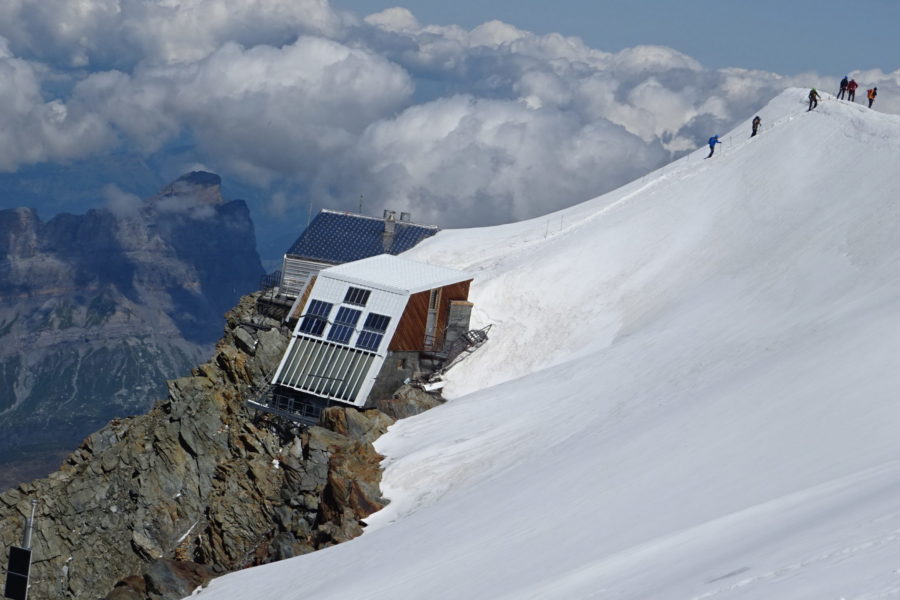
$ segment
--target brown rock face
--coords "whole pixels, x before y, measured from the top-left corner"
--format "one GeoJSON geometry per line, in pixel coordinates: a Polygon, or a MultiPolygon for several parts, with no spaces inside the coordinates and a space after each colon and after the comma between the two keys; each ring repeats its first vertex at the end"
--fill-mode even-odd
{"type": "Polygon", "coordinates": [[[323,426],[301,431],[282,421],[255,417],[244,405],[277,366],[290,333],[256,312],[256,295],[246,297],[227,316],[226,332],[211,361],[195,368],[191,376],[169,381],[169,396],[146,415],[114,421],[85,440],[58,472],[0,495],[0,539],[5,547],[18,543],[31,498],[40,499],[33,542],[32,598],[94,598],[157,600],[197,588],[212,575],[297,555],[353,538],[363,530],[360,520],[387,504],[380,494],[380,459],[371,444],[394,420],[378,411],[331,408],[323,426]]]}

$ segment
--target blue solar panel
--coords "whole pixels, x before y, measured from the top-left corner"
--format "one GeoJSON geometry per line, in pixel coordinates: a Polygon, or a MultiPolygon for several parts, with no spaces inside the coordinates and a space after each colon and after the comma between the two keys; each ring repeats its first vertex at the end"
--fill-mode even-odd
{"type": "MultiPolygon", "coordinates": [[[[304,232],[286,253],[303,258],[336,264],[354,261],[385,253],[383,242],[384,220],[360,215],[322,211],[315,218],[304,232]]],[[[438,227],[421,225],[397,221],[392,242],[386,253],[394,255],[410,249],[424,239],[437,233],[438,227]]]]}
{"type": "Polygon", "coordinates": [[[358,336],[356,344],[358,348],[376,351],[390,322],[390,317],[374,313],[370,313],[367,317],[363,327],[363,331],[358,336]]]}
{"type": "Polygon", "coordinates": [[[361,314],[360,310],[353,309],[345,307],[340,307],[335,318],[335,323],[355,326],[361,314]]]}
{"type": "Polygon", "coordinates": [[[383,334],[365,331],[364,331],[359,334],[357,341],[357,348],[375,351],[377,351],[383,337],[383,334]]]}
{"type": "Polygon", "coordinates": [[[360,310],[351,309],[346,307],[340,307],[334,323],[331,328],[328,335],[329,340],[344,344],[348,343],[361,314],[360,310]]]}
{"type": "Polygon", "coordinates": [[[328,303],[317,300],[311,300],[308,308],[300,327],[300,331],[307,334],[317,336],[321,336],[327,323],[327,319],[333,305],[328,303]]]}

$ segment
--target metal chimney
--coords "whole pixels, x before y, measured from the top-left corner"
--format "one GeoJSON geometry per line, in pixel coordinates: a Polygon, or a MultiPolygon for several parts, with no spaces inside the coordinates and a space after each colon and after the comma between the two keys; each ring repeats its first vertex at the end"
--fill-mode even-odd
{"type": "Polygon", "coordinates": [[[394,241],[396,223],[395,219],[396,211],[386,210],[384,212],[384,228],[382,238],[383,246],[383,250],[385,253],[389,253],[394,241]]]}
{"type": "Polygon", "coordinates": [[[401,212],[400,217],[400,222],[405,222],[407,223],[411,222],[411,213],[409,212],[401,212]]]}

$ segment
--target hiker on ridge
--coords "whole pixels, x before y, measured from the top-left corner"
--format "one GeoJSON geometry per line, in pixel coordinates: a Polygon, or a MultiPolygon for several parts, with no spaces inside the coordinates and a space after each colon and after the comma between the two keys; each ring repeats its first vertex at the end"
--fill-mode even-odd
{"type": "Polygon", "coordinates": [[[855,92],[858,87],[858,83],[853,79],[851,79],[848,84],[847,89],[848,94],[847,99],[850,101],[855,101],[855,92]]]}
{"type": "Polygon", "coordinates": [[[719,135],[713,135],[708,141],[710,149],[710,154],[705,158],[709,158],[713,156],[716,144],[720,144],[722,143],[719,139],[719,135]]]}
{"type": "Polygon", "coordinates": [[[761,125],[761,119],[758,115],[756,116],[755,116],[752,122],[752,132],[751,137],[752,137],[756,136],[761,125]]]}
{"type": "Polygon", "coordinates": [[[871,108],[874,101],[877,95],[877,87],[873,87],[873,88],[867,91],[868,105],[869,108],[871,108]]]}
{"type": "Polygon", "coordinates": [[[810,111],[817,107],[818,101],[820,96],[815,88],[812,88],[808,96],[809,100],[809,106],[808,111],[810,111]]]}
{"type": "Polygon", "coordinates": [[[848,80],[848,76],[844,75],[846,76],[840,81],[840,89],[836,99],[844,99],[847,88],[849,82],[848,80]]]}

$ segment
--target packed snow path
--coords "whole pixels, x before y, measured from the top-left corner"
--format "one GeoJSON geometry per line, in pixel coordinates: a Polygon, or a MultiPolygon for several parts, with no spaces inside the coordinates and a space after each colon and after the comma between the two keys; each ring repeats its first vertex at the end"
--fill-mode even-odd
{"type": "Polygon", "coordinates": [[[443,232],[408,255],[474,272],[475,327],[494,322],[489,343],[449,373],[449,404],[395,425],[377,446],[387,456],[384,489],[393,504],[372,517],[365,536],[329,550],[223,577],[198,594],[203,600],[278,599],[686,599],[868,599],[900,597],[900,208],[900,118],[828,98],[807,114],[804,89],[787,91],[762,110],[764,132],[749,140],[749,118],[708,161],[706,147],[615,192],[546,217],[501,227],[443,232]]]}

